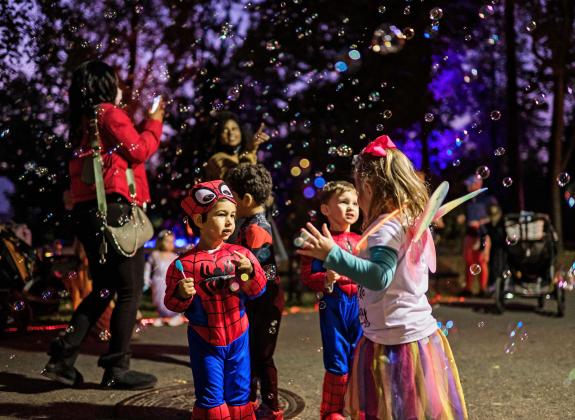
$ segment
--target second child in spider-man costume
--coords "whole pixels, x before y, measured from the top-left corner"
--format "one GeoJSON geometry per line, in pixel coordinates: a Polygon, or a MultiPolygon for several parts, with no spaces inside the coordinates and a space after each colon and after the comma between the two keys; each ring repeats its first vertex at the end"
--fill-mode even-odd
{"type": "Polygon", "coordinates": [[[224,419],[238,420],[255,419],[253,406],[249,401],[250,383],[249,324],[245,309],[245,301],[261,295],[265,290],[267,278],[255,256],[244,247],[224,243],[235,229],[236,203],[227,185],[218,180],[195,185],[188,196],[182,201],[182,206],[199,232],[200,240],[197,247],[183,255],[169,267],[166,279],[167,284],[165,302],[167,308],[177,312],[184,312],[189,321],[188,336],[190,355],[196,398],[193,411],[193,419],[219,420],[224,419]]]}
{"type": "Polygon", "coordinates": [[[283,415],[278,398],[278,376],[273,356],[276,347],[284,304],[284,294],[276,268],[271,226],[265,215],[265,207],[271,196],[273,184],[271,175],[263,165],[243,163],[229,170],[226,176],[226,180],[236,198],[238,215],[243,221],[239,229],[237,243],[251,250],[257,258],[265,272],[268,279],[265,294],[247,303],[246,307],[250,324],[250,346],[252,377],[250,400],[257,406],[258,382],[260,387],[261,402],[256,411],[257,420],[283,420],[283,415]]]}
{"type": "MultiPolygon", "coordinates": [[[[320,314],[320,327],[324,352],[323,356],[326,372],[324,377],[322,399],[320,407],[320,420],[343,420],[344,401],[353,354],[357,343],[362,334],[358,311],[357,285],[349,278],[324,268],[322,261],[302,256],[301,263],[302,282],[321,296],[319,304],[320,314]]],[[[321,213],[328,219],[330,231],[335,242],[342,249],[353,254],[360,236],[350,231],[350,226],[358,220],[359,212],[356,191],[352,184],[344,181],[332,181],[325,185],[320,195],[321,213]]]]}

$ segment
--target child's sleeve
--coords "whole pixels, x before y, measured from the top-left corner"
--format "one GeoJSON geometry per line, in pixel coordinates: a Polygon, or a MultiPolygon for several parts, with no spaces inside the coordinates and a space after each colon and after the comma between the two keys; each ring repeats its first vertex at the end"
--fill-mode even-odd
{"type": "Polygon", "coordinates": [[[270,232],[263,228],[255,224],[251,224],[246,228],[245,235],[245,245],[254,255],[260,263],[260,265],[265,264],[270,260],[272,249],[272,244],[273,240],[270,232]]]}
{"type": "Polygon", "coordinates": [[[144,272],[144,290],[146,290],[150,288],[151,284],[151,274],[153,269],[153,265],[154,253],[152,252],[148,258],[145,263],[144,272]]]}
{"type": "Polygon", "coordinates": [[[264,293],[265,289],[266,289],[267,279],[266,275],[256,257],[247,249],[243,248],[240,252],[247,257],[251,262],[253,267],[253,271],[251,275],[249,280],[246,282],[241,281],[238,274],[237,279],[242,285],[242,291],[251,299],[257,298],[259,296],[264,293]]]}
{"type": "Polygon", "coordinates": [[[337,246],[333,247],[326,259],[324,266],[352,279],[357,283],[371,290],[383,290],[387,288],[391,282],[396,271],[398,253],[404,238],[403,228],[399,222],[395,218],[373,234],[368,238],[369,260],[364,260],[344,251],[337,246]]]}
{"type": "Polygon", "coordinates": [[[167,271],[166,278],[166,291],[164,301],[165,306],[170,310],[176,312],[184,312],[192,302],[193,296],[185,299],[180,297],[178,294],[178,287],[179,281],[183,278],[182,273],[175,268],[175,261],[170,264],[170,265],[167,271]]]}
{"type": "Polygon", "coordinates": [[[316,292],[323,292],[325,288],[325,284],[327,276],[325,271],[322,266],[322,271],[313,270],[317,265],[318,260],[316,260],[306,256],[302,256],[300,259],[300,267],[301,279],[304,285],[316,292]]]}

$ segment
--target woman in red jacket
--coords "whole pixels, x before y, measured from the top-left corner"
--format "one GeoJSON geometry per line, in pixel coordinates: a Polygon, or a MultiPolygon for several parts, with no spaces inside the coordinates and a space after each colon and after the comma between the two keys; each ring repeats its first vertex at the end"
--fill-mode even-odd
{"type": "Polygon", "coordinates": [[[118,105],[121,99],[117,75],[111,66],[99,61],[92,61],[82,64],[74,73],[69,93],[70,107],[70,139],[76,149],[69,164],[75,233],[83,244],[89,261],[89,267],[93,283],[93,290],[75,311],[65,334],[52,342],[49,353],[51,357],[44,371],[44,375],[70,386],[78,386],[82,381],[82,376],[74,366],[81,343],[113,298],[117,297],[110,325],[109,351],[100,357],[98,365],[105,369],[101,385],[108,388],[143,389],[152,387],[156,382],[156,376],[129,370],[130,352],[130,340],[143,287],[144,253],[142,248],[130,259],[115,252],[109,244],[105,263],[100,263],[99,248],[102,241],[101,223],[97,215],[96,187],[83,169],[91,166],[91,147],[89,141],[89,121],[97,116],[102,149],[103,173],[107,205],[107,224],[117,227],[130,217],[130,197],[126,175],[126,168],[131,167],[134,173],[136,188],[135,202],[140,206],[145,206],[150,200],[145,163],[157,150],[162,132],[163,104],[150,113],[142,132],[137,132],[129,117],[118,105]]]}

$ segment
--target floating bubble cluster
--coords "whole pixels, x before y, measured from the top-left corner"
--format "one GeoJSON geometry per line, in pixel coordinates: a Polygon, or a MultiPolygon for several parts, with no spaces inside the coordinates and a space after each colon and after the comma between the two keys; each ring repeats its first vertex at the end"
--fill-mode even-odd
{"type": "Polygon", "coordinates": [[[526,329],[522,321],[517,321],[519,322],[511,324],[508,328],[508,339],[504,347],[504,353],[510,355],[514,354],[518,350],[519,346],[523,345],[527,342],[528,336],[526,329]]]}
{"type": "Polygon", "coordinates": [[[372,38],[371,47],[372,51],[384,55],[398,52],[405,46],[405,36],[399,28],[392,24],[385,23],[379,26],[375,31],[372,38]]]}

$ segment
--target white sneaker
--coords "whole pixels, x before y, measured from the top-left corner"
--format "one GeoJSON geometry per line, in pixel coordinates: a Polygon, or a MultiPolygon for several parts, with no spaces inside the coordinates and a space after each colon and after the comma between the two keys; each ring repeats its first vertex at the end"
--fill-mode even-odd
{"type": "Polygon", "coordinates": [[[182,325],[184,322],[184,320],[182,316],[181,315],[177,315],[171,318],[167,321],[167,325],[174,327],[182,325]]]}
{"type": "Polygon", "coordinates": [[[155,327],[159,327],[163,326],[163,322],[162,318],[157,318],[153,321],[152,325],[155,327]]]}

